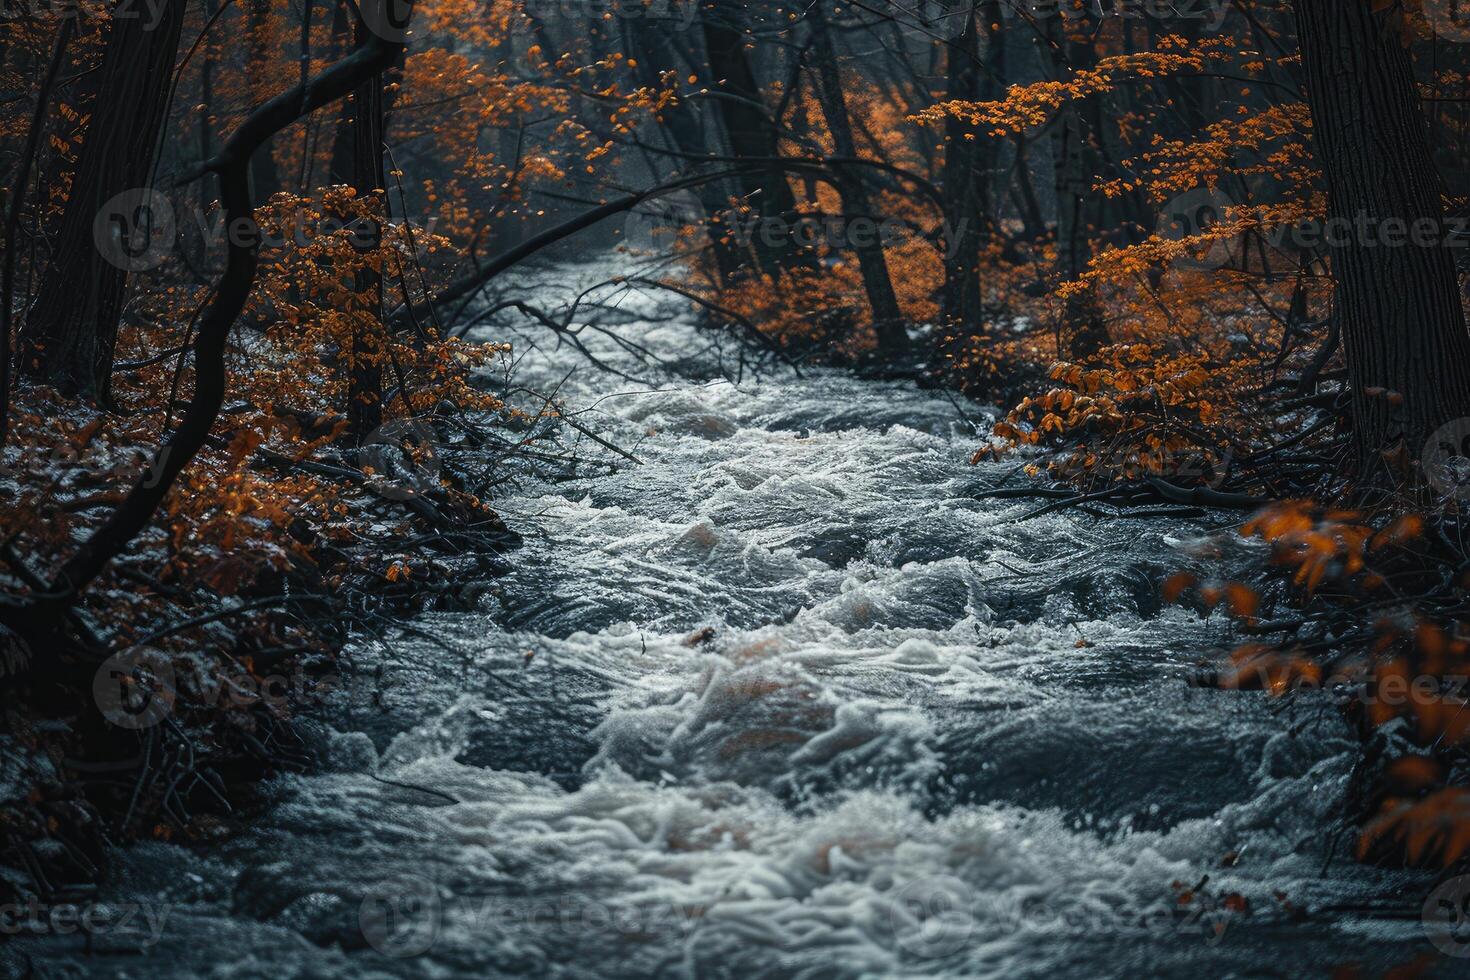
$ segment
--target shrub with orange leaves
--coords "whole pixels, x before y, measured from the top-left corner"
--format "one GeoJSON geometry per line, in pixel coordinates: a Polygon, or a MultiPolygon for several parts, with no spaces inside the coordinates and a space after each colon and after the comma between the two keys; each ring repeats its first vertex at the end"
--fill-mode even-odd
{"type": "Polygon", "coordinates": [[[1470,854],[1470,789],[1453,787],[1435,790],[1421,798],[1388,798],[1383,801],[1381,813],[1365,827],[1359,839],[1357,854],[1361,860],[1390,859],[1399,855],[1413,865],[1448,867],[1470,854]]]}
{"type": "MultiPolygon", "coordinates": [[[[992,431],[1008,446],[1041,446],[1061,451],[1047,465],[1056,477],[1081,483],[1089,489],[1156,476],[1218,485],[1226,477],[1233,457],[1249,445],[1238,438],[1247,409],[1234,388],[1238,366],[1215,364],[1200,353],[1165,354],[1144,343],[1109,347],[1100,352],[1097,367],[1065,362],[1053,365],[1049,377],[1060,384],[1040,396],[1024,398],[992,431]]],[[[976,457],[993,454],[994,447],[976,457]]]]}
{"type": "Polygon", "coordinates": [[[1398,516],[1377,529],[1358,511],[1324,509],[1305,501],[1289,501],[1264,510],[1243,525],[1241,532],[1245,537],[1259,537],[1271,545],[1273,561],[1291,571],[1291,581],[1308,600],[1326,584],[1344,594],[1378,592],[1388,584],[1384,573],[1374,563],[1374,555],[1401,557],[1403,551],[1424,535],[1424,518],[1413,513],[1398,516]]]}
{"type": "Polygon", "coordinates": [[[1470,856],[1470,594],[1466,590],[1467,557],[1448,535],[1434,532],[1436,517],[1414,512],[1380,516],[1292,500],[1269,507],[1241,525],[1241,535],[1268,543],[1272,572],[1261,585],[1271,590],[1271,605],[1290,605],[1297,618],[1262,622],[1257,613],[1265,601],[1257,591],[1240,583],[1202,584],[1187,572],[1174,575],[1163,585],[1166,600],[1194,599],[1210,609],[1223,601],[1235,617],[1261,637],[1237,647],[1212,682],[1221,688],[1262,690],[1279,697],[1314,691],[1326,691],[1356,724],[1377,763],[1360,767],[1355,795],[1365,801],[1355,815],[1364,822],[1357,853],[1361,859],[1444,867],[1470,856]]]}

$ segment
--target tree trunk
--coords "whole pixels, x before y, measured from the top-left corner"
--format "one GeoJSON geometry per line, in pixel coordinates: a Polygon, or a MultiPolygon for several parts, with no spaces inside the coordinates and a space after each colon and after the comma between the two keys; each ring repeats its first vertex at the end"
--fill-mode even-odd
{"type": "MultiPolygon", "coordinates": [[[[637,76],[640,84],[654,89],[666,73],[684,74],[673,55],[668,38],[660,36],[654,25],[643,19],[629,19],[624,22],[625,42],[629,56],[638,61],[637,76]]],[[[740,258],[733,245],[730,224],[727,219],[728,197],[717,184],[702,185],[695,192],[705,213],[707,230],[717,270],[722,281],[726,283],[737,277],[740,270],[740,258]]],[[[664,110],[660,121],[661,129],[675,150],[685,157],[708,156],[711,149],[695,107],[682,100],[664,110]]]]}
{"type": "MultiPolygon", "coordinates": [[[[115,341],[127,288],[127,265],[98,247],[93,228],[109,217],[101,213],[117,196],[129,191],[129,210],[144,200],[137,192],[149,186],[186,7],[184,0],[167,0],[159,23],[150,30],[148,18],[132,17],[114,20],[100,67],[99,91],[54,250],[36,301],[22,330],[22,369],[28,374],[52,383],[67,394],[81,394],[107,401],[115,341]]],[[[135,230],[126,226],[137,214],[116,215],[124,235],[135,230]]]]}
{"type": "Polygon", "coordinates": [[[56,35],[50,60],[44,72],[13,185],[5,194],[3,245],[3,269],[0,273],[0,449],[8,439],[11,384],[11,346],[15,283],[15,263],[18,246],[17,236],[21,211],[32,168],[38,155],[53,87],[68,49],[74,38],[75,21],[67,18],[56,35]]]}
{"type": "MultiPolygon", "coordinates": [[[[779,156],[779,139],[777,130],[765,107],[755,75],[746,54],[744,33],[707,15],[701,17],[706,50],[717,94],[716,103],[728,137],[731,153],[734,157],[763,159],[779,156]]],[[[747,203],[758,212],[763,228],[791,222],[797,204],[785,171],[776,166],[748,175],[741,180],[747,203]]],[[[811,266],[810,258],[799,254],[792,236],[766,236],[758,229],[751,242],[762,271],[778,279],[786,269],[799,264],[811,266]],[[768,244],[779,239],[780,245],[768,244]]],[[[740,16],[736,10],[720,11],[719,16],[740,16]]]]}
{"type": "MultiPolygon", "coordinates": [[[[197,155],[200,160],[208,159],[213,155],[212,146],[213,136],[210,121],[211,109],[215,104],[214,84],[215,64],[215,47],[206,40],[200,47],[197,53],[200,64],[200,82],[199,103],[194,110],[197,114],[197,155]]],[[[207,213],[213,199],[209,188],[201,182],[198,202],[199,214],[207,213]]],[[[201,268],[206,264],[208,247],[206,236],[200,235],[198,264],[201,268]]],[[[218,0],[204,0],[203,13],[206,23],[215,14],[218,0]]]]}
{"type": "MultiPolygon", "coordinates": [[[[849,231],[847,238],[857,258],[880,348],[892,352],[907,348],[908,340],[870,199],[862,177],[843,164],[834,167],[834,177],[849,231]],[[871,234],[858,234],[852,223],[862,221],[871,234]]],[[[852,130],[833,43],[821,5],[816,3],[809,10],[818,78],[818,97],[837,155],[850,160],[859,156],[852,130]]]]}
{"type": "Polygon", "coordinates": [[[1359,479],[1367,483],[1396,482],[1409,474],[1387,462],[1419,459],[1431,434],[1448,422],[1470,416],[1470,344],[1452,256],[1443,243],[1444,212],[1408,53],[1390,12],[1374,14],[1374,0],[1296,0],[1296,14],[1317,158],[1327,179],[1329,221],[1350,222],[1354,231],[1338,238],[1331,251],[1341,317],[1342,343],[1348,369],[1359,479]],[[1413,239],[1388,246],[1378,235],[1389,218],[1411,227],[1425,221],[1435,228],[1431,245],[1413,239]]]}
{"type": "MultiPolygon", "coordinates": [[[[953,114],[945,122],[945,153],[942,185],[945,197],[944,215],[950,239],[945,242],[945,278],[941,296],[941,312],[947,324],[977,326],[981,318],[982,292],[980,281],[981,248],[992,227],[993,207],[986,156],[994,151],[987,135],[953,114]]],[[[980,101],[994,96],[997,85],[985,85],[979,40],[982,21],[987,27],[986,57],[991,58],[990,73],[998,72],[1002,44],[996,26],[1001,19],[993,0],[972,11],[963,33],[947,44],[947,98],[954,101],[980,101]]]]}
{"type": "MultiPolygon", "coordinates": [[[[366,45],[314,77],[255,109],[225,142],[217,156],[201,165],[200,172],[218,174],[226,221],[247,230],[228,240],[228,265],[200,322],[194,341],[195,387],[178,425],[151,465],[113,512],[60,568],[44,592],[17,606],[0,605],[0,619],[32,645],[55,644],[54,632],[78,596],[149,523],[179,476],[205,444],[222,408],[226,385],[225,355],[229,333],[253,290],[258,265],[259,229],[255,224],[249,190],[249,159],[271,138],[296,121],[357,89],[366,79],[385,70],[403,52],[403,41],[389,40],[387,28],[371,36],[366,45]]],[[[405,28],[411,8],[405,3],[396,23],[386,14],[377,16],[377,23],[405,28]]],[[[363,0],[362,10],[382,9],[383,0],[363,0]]]]}
{"type": "MultiPolygon", "coordinates": [[[[347,409],[348,433],[358,445],[367,439],[382,423],[384,341],[383,284],[381,273],[371,267],[354,271],[354,289],[359,305],[352,311],[354,322],[351,345],[346,366],[349,391],[347,409]]],[[[346,102],[337,131],[332,160],[332,182],[352,185],[359,199],[378,193],[385,199],[386,173],[383,162],[385,104],[382,74],[375,74],[364,81],[346,102]]],[[[354,238],[364,251],[376,249],[381,241],[381,225],[374,220],[354,238]]],[[[369,39],[368,31],[358,22],[354,39],[356,47],[365,48],[369,39]]]]}
{"type": "MultiPolygon", "coordinates": [[[[1093,176],[1101,165],[1096,151],[1089,142],[1087,127],[1080,107],[1073,101],[1061,108],[1054,139],[1057,216],[1057,252],[1062,278],[1075,281],[1084,271],[1091,255],[1091,241],[1099,222],[1096,212],[1102,201],[1092,190],[1093,176]]],[[[1058,357],[1069,361],[1084,361],[1110,342],[1096,290],[1088,289],[1071,295],[1065,304],[1058,333],[1058,357]]],[[[1066,63],[1075,69],[1089,66],[1095,62],[1095,49],[1091,43],[1066,40],[1066,63]]]]}
{"type": "MultiPolygon", "coordinates": [[[[247,25],[248,45],[245,62],[247,89],[252,107],[263,104],[269,97],[268,73],[279,70],[277,60],[279,56],[274,40],[270,19],[270,0],[250,0],[247,25]]],[[[252,200],[263,202],[282,189],[281,178],[269,146],[252,157],[250,170],[252,200]]]]}

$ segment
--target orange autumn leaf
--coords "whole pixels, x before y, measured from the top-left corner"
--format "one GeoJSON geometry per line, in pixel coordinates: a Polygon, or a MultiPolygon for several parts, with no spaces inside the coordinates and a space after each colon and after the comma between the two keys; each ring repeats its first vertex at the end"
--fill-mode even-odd
{"type": "Polygon", "coordinates": [[[1197,584],[1196,576],[1186,572],[1180,572],[1172,575],[1163,582],[1161,588],[1161,594],[1164,601],[1168,603],[1175,603],[1185,591],[1197,584]]]}
{"type": "Polygon", "coordinates": [[[1253,590],[1243,584],[1231,583],[1226,588],[1226,598],[1228,606],[1232,614],[1239,618],[1248,620],[1253,618],[1259,606],[1259,597],[1253,590]]]}

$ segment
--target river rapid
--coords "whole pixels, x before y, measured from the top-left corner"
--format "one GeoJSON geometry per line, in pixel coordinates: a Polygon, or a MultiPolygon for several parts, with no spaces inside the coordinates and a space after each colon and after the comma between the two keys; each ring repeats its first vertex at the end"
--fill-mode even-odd
{"type": "MultiPolygon", "coordinates": [[[[1160,580],[1199,561],[1200,538],[1229,521],[1105,520],[1075,510],[1022,520],[1039,502],[983,498],[989,488],[1025,485],[1018,458],[970,466],[994,413],[935,392],[829,369],[769,369],[735,383],[720,376],[686,302],[607,287],[596,295],[618,320],[612,331],[679,365],[646,383],[610,376],[533,324],[518,328],[516,381],[564,400],[585,427],[637,457],[637,466],[580,436],[581,451],[619,467],[572,481],[523,477],[493,503],[526,542],[474,613],[426,614],[413,634],[361,638],[345,662],[373,697],[341,696],[302,724],[322,766],[268,784],[269,808],[245,833],[203,850],[150,842],[122,851],[101,903],[129,926],[14,942],[7,955],[49,977],[221,977],[1230,977],[1321,976],[1348,962],[1379,970],[1433,951],[1418,920],[1424,881],[1358,866],[1334,816],[1354,760],[1348,733],[1329,703],[1196,688],[1188,679],[1233,641],[1228,622],[1159,603],[1160,580]]],[[[511,286],[553,308],[621,267],[603,262],[526,272],[511,286]]],[[[585,335],[599,358],[646,380],[651,370],[611,337],[585,335]]],[[[503,319],[482,339],[506,339],[503,319]]]]}

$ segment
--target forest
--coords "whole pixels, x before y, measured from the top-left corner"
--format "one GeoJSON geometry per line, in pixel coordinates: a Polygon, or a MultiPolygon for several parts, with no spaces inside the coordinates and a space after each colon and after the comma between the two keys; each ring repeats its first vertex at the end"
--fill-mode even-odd
{"type": "Polygon", "coordinates": [[[1452,977],[1470,962],[1470,9],[1462,0],[0,0],[0,969],[6,977],[1452,977]]]}

